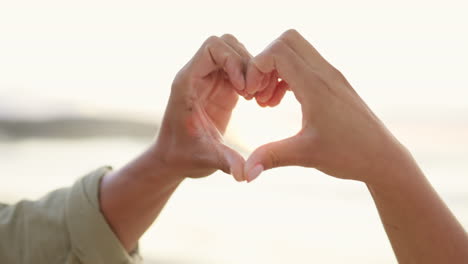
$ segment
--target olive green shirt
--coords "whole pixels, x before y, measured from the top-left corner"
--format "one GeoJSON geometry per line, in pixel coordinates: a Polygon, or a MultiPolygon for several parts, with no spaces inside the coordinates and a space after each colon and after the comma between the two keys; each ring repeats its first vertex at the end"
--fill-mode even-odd
{"type": "Polygon", "coordinates": [[[0,264],[20,263],[49,264],[99,264],[103,263],[116,264],[126,264],[143,263],[137,251],[128,254],[107,223],[99,208],[99,185],[102,177],[111,170],[107,167],[103,167],[78,180],[72,187],[57,190],[36,201],[23,200],[13,205],[0,204],[0,264]]]}

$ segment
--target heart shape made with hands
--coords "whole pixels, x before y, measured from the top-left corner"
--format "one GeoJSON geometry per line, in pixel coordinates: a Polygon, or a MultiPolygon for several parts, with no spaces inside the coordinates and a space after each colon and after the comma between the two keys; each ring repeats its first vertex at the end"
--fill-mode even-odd
{"type": "Polygon", "coordinates": [[[178,167],[188,167],[181,174],[186,173],[193,178],[208,176],[217,169],[232,174],[237,181],[253,181],[262,171],[282,166],[294,166],[313,167],[336,177],[362,180],[362,173],[373,169],[373,161],[379,162],[384,158],[380,146],[385,145],[387,149],[392,148],[395,153],[401,152],[390,133],[366,105],[342,74],[322,57],[316,49],[296,31],[292,30],[284,33],[256,56],[252,56],[236,38],[231,35],[209,38],[202,46],[192,59],[178,74],[173,84],[169,106],[160,133],[166,135],[161,144],[177,145],[165,149],[183,150],[177,158],[172,159],[178,167]],[[222,138],[234,108],[240,95],[249,100],[254,98],[261,107],[278,105],[288,90],[292,91],[301,106],[302,116],[302,127],[297,134],[282,140],[268,143],[259,147],[252,152],[247,161],[236,151],[223,144],[222,138]],[[185,120],[184,127],[180,127],[180,120],[185,120]]]}
{"type": "MultiPolygon", "coordinates": [[[[233,46],[237,44],[241,45],[236,48],[237,53],[243,55],[243,64],[229,63],[229,59],[226,59],[223,69],[225,72],[225,78],[231,82],[232,86],[236,92],[247,100],[255,99],[258,105],[262,107],[274,107],[280,104],[286,93],[290,88],[287,82],[283,80],[275,65],[270,63],[270,68],[265,68],[261,71],[255,61],[259,59],[262,60],[261,53],[255,57],[251,56],[245,49],[234,37],[230,35],[224,35],[223,38],[233,46]],[[236,68],[232,65],[243,66],[243,68],[236,68]]],[[[256,156],[251,156],[244,165],[242,180],[252,181],[262,173],[265,167],[256,156]]],[[[273,163],[277,163],[278,158],[272,153],[268,153],[269,157],[273,163]]],[[[232,157],[228,157],[229,163],[235,160],[239,163],[239,159],[232,159],[233,152],[229,151],[227,155],[232,157]]],[[[231,172],[238,181],[241,178],[232,171],[232,167],[238,167],[231,165],[231,172]]],[[[272,52],[267,49],[263,54],[263,56],[269,56],[268,52],[272,52]]],[[[280,164],[268,164],[268,169],[280,164]]],[[[264,67],[269,62],[262,61],[264,67]]],[[[257,153],[257,155],[263,155],[263,153],[257,153]]],[[[241,155],[237,153],[234,155],[241,155]]]]}
{"type": "MultiPolygon", "coordinates": [[[[206,176],[212,173],[214,168],[219,169],[234,176],[237,181],[253,181],[263,170],[286,165],[301,165],[279,157],[291,152],[292,146],[282,149],[288,140],[269,143],[255,150],[250,156],[247,161],[236,151],[224,144],[222,138],[233,110],[236,105],[239,95],[249,100],[254,98],[261,107],[273,107],[279,104],[290,87],[292,80],[289,75],[293,67],[277,67],[285,64],[277,64],[277,56],[284,52],[284,46],[280,39],[295,33],[287,32],[254,58],[243,45],[232,35],[226,35],[208,38],[192,59],[178,74],[174,82],[170,101],[177,102],[185,102],[182,107],[189,110],[183,114],[165,118],[165,120],[187,120],[183,128],[189,133],[175,138],[185,144],[179,147],[187,152],[182,159],[188,160],[195,156],[194,163],[190,165],[195,174],[191,173],[189,177],[196,178],[206,176]],[[270,147],[282,147],[275,152],[269,150],[270,147]],[[187,144],[191,145],[192,149],[187,149],[187,144]]],[[[165,113],[175,113],[181,110],[180,105],[165,113]]],[[[168,134],[178,134],[178,129],[174,129],[168,134]]]]}
{"type": "Polygon", "coordinates": [[[179,174],[187,177],[196,178],[207,176],[218,169],[231,174],[237,181],[252,180],[266,168],[273,168],[267,164],[254,164],[254,168],[249,168],[243,157],[236,151],[224,144],[222,137],[228,125],[232,112],[238,101],[239,95],[249,100],[255,98],[259,105],[264,107],[278,105],[289,87],[286,81],[278,79],[282,77],[271,62],[261,57],[270,57],[267,48],[266,52],[253,57],[237,39],[231,35],[225,35],[221,37],[209,37],[190,61],[179,72],[174,80],[169,102],[158,138],[159,154],[174,164],[180,170],[179,174]],[[258,67],[258,62],[267,67],[258,67]]]}

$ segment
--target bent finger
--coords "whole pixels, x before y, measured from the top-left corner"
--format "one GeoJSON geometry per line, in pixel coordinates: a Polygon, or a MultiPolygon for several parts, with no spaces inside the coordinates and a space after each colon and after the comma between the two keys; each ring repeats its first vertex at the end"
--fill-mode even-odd
{"type": "Polygon", "coordinates": [[[268,75],[268,82],[265,88],[262,90],[256,93],[255,97],[258,103],[262,103],[264,104],[269,101],[275,92],[275,90],[278,84],[278,74],[276,70],[272,72],[271,72],[269,77],[268,75]]]}
{"type": "Polygon", "coordinates": [[[278,105],[284,97],[287,91],[289,90],[289,86],[285,81],[280,81],[275,89],[274,93],[271,97],[265,104],[266,105],[270,107],[274,107],[278,105]]]}
{"type": "Polygon", "coordinates": [[[235,50],[222,39],[213,35],[212,37],[208,38],[199,50],[189,65],[193,73],[203,78],[209,75],[216,70],[223,69],[226,74],[235,88],[241,90],[245,89],[245,80],[243,71],[244,65],[243,59],[235,50]]]}
{"type": "Polygon", "coordinates": [[[245,47],[236,37],[231,34],[225,34],[221,36],[221,40],[222,39],[229,45],[244,59],[245,63],[246,64],[253,57],[250,53],[245,47]]]}
{"type": "Polygon", "coordinates": [[[249,93],[257,88],[261,79],[265,74],[276,70],[280,78],[287,82],[299,100],[303,97],[304,89],[307,85],[306,82],[309,68],[303,59],[299,56],[284,42],[280,39],[277,39],[268,47],[258,55],[252,59],[247,72],[246,85],[246,89],[249,93]]]}

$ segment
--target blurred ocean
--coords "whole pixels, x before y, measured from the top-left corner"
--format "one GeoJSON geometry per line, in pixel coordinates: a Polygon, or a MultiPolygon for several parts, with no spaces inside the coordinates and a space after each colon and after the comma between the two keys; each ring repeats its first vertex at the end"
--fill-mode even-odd
{"type": "MultiPolygon", "coordinates": [[[[311,169],[289,167],[266,172],[256,181],[250,184],[236,183],[230,176],[219,173],[205,179],[184,181],[158,219],[141,240],[141,249],[148,262],[176,264],[195,263],[304,263],[312,262],[331,263],[392,263],[396,262],[368,191],[363,184],[331,178],[311,169]]],[[[54,189],[70,185],[80,176],[97,167],[104,165],[121,166],[145,149],[157,129],[157,122],[112,121],[105,118],[96,119],[84,118],[63,118],[55,122],[45,119],[33,122],[17,116],[0,122],[0,201],[13,202],[26,198],[35,199],[54,189]]],[[[390,128],[410,149],[437,190],[465,227],[468,227],[468,137],[468,119],[465,112],[452,112],[438,115],[384,115],[390,128]]],[[[238,128],[234,136],[228,136],[227,141],[251,149],[249,132],[238,128]]],[[[262,129],[274,129],[276,123],[262,124],[262,129]]],[[[247,157],[249,151],[236,146],[247,157]]],[[[239,122],[239,115],[234,115],[233,122],[239,122]]],[[[242,117],[243,122],[253,122],[242,117]]]]}

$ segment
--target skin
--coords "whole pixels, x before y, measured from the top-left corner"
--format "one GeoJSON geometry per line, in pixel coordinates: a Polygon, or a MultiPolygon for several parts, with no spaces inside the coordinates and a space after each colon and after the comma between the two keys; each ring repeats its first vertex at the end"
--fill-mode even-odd
{"type": "Polygon", "coordinates": [[[231,35],[208,38],[192,59],[177,75],[173,83],[169,101],[157,140],[148,150],[126,166],[105,176],[102,181],[100,189],[100,202],[101,210],[109,224],[128,252],[135,248],[138,240],[157,217],[171,195],[185,178],[198,178],[207,176],[218,170],[232,174],[237,181],[244,181],[244,157],[222,143],[222,137],[238,99],[238,93],[247,96],[242,91],[245,87],[245,68],[251,56],[239,42],[231,35]]]}
{"type": "Polygon", "coordinates": [[[100,191],[101,210],[117,236],[128,251],[134,249],[139,238],[157,217],[169,198],[183,179],[204,177],[218,170],[231,173],[237,181],[246,180],[250,182],[265,170],[283,166],[301,166],[315,168],[335,177],[360,181],[366,184],[374,200],[399,263],[455,263],[468,262],[468,236],[461,226],[433,189],[406,148],[400,144],[357,94],[342,74],[325,60],[298,32],[289,29],[257,56],[253,58],[231,34],[220,38],[210,37],[193,58],[176,76],[158,139],[140,156],[123,168],[107,175],[103,179],[100,191]],[[303,118],[302,129],[295,135],[287,139],[262,146],[255,150],[246,162],[238,153],[223,144],[221,136],[224,132],[239,95],[247,99],[255,98],[259,106],[276,106],[289,89],[293,92],[302,109],[303,118]]]}
{"type": "Polygon", "coordinates": [[[315,168],[329,175],[340,178],[360,181],[366,184],[374,200],[382,221],[399,263],[468,263],[468,235],[434,190],[408,151],[396,139],[373,113],[354,90],[342,74],[329,63],[296,30],[289,30],[272,43],[261,53],[250,61],[247,73],[247,81],[246,92],[255,96],[261,106],[273,106],[279,103],[286,90],[291,89],[301,106],[303,117],[302,128],[297,134],[284,140],[267,144],[256,149],[246,161],[245,172],[248,181],[252,181],[264,170],[277,167],[294,165],[315,168]],[[283,81],[276,83],[272,96],[265,98],[261,96],[264,92],[258,84],[266,76],[275,71],[283,81]]]}

